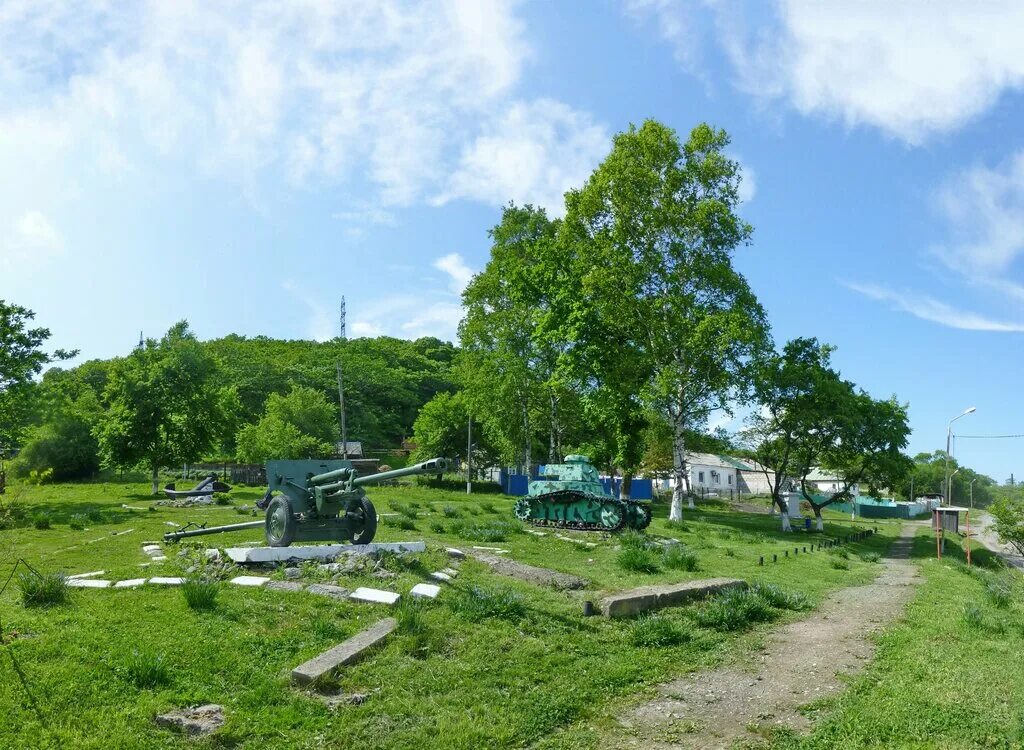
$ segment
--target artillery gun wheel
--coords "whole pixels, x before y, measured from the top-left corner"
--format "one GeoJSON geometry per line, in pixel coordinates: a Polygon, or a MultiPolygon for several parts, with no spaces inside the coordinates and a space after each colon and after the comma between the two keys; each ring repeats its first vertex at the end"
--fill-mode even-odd
{"type": "Polygon", "coordinates": [[[288,547],[294,539],[297,525],[294,515],[292,505],[288,497],[282,494],[272,498],[266,512],[265,529],[265,534],[268,544],[273,547],[288,547]]]}
{"type": "Polygon", "coordinates": [[[363,518],[362,525],[357,527],[352,536],[352,542],[355,544],[367,544],[371,542],[375,535],[377,527],[377,515],[374,507],[371,501],[366,497],[361,498],[361,510],[363,518]]]}

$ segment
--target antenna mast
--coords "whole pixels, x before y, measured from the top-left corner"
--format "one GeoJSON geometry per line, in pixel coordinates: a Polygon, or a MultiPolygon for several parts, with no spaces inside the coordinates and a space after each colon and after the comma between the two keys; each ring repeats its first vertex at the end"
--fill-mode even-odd
{"type": "Polygon", "coordinates": [[[342,458],[348,458],[347,451],[347,433],[345,413],[345,408],[343,384],[342,372],[340,364],[340,360],[336,360],[336,369],[339,395],[341,432],[342,444],[342,458]]]}
{"type": "Polygon", "coordinates": [[[343,295],[341,298],[339,312],[339,339],[346,340],[346,305],[345,298],[343,295]]]}

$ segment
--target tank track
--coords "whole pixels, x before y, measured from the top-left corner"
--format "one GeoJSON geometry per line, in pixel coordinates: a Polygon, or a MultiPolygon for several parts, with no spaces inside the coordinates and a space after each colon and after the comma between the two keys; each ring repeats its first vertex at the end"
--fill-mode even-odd
{"type": "Polygon", "coordinates": [[[560,490],[542,495],[522,498],[516,503],[516,514],[521,520],[535,526],[573,530],[612,532],[628,527],[642,530],[648,526],[652,517],[650,511],[646,506],[613,498],[599,497],[575,490],[560,490]],[[531,504],[569,505],[585,501],[589,501],[598,505],[611,505],[619,509],[619,519],[616,525],[606,525],[602,523],[578,520],[548,519],[529,518],[531,504]],[[631,516],[639,516],[638,520],[631,524],[631,516]]]}

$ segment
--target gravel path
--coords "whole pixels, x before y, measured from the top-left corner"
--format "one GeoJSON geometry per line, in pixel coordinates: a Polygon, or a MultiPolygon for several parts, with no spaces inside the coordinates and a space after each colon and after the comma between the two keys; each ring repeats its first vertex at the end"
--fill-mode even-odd
{"type": "Polygon", "coordinates": [[[847,684],[840,676],[858,673],[874,653],[873,635],[898,617],[920,581],[916,566],[908,560],[917,524],[908,523],[881,562],[883,572],[871,583],[834,592],[809,618],[787,624],[768,637],[765,647],[745,664],[696,673],[658,687],[658,697],[619,716],[620,729],[605,737],[605,748],[730,748],[742,741],[756,739],[758,729],[783,726],[806,732],[811,722],[797,710],[806,703],[841,692],[847,684]]]}

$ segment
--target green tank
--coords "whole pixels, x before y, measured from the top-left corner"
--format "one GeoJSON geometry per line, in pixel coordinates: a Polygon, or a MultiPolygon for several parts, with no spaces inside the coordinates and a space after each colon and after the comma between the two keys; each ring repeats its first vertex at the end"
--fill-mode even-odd
{"type": "Polygon", "coordinates": [[[649,504],[631,500],[621,500],[608,494],[601,483],[596,469],[584,455],[570,455],[565,458],[565,463],[542,466],[537,479],[529,482],[528,495],[517,501],[514,508],[515,515],[521,520],[536,525],[579,530],[616,531],[625,527],[641,530],[646,528],[652,519],[649,504]]]}

